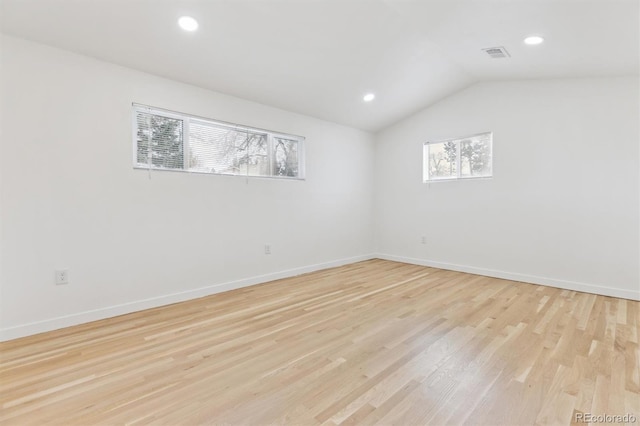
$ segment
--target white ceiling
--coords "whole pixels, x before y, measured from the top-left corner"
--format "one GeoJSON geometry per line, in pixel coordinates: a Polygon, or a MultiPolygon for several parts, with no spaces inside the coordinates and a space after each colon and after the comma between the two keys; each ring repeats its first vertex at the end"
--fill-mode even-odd
{"type": "Polygon", "coordinates": [[[0,0],[0,21],[2,32],[74,51],[111,62],[232,95],[370,131],[379,130],[472,83],[483,80],[624,75],[639,74],[640,39],[639,0],[201,0],[0,0]],[[201,27],[196,33],[185,33],[176,26],[177,17],[187,14],[197,18],[201,27]],[[480,49],[504,45],[511,55],[510,59],[491,59],[480,49]],[[541,46],[527,46],[521,41],[529,34],[542,34],[547,41],[541,46]],[[371,90],[377,97],[372,103],[362,103],[362,96],[371,90]]]}

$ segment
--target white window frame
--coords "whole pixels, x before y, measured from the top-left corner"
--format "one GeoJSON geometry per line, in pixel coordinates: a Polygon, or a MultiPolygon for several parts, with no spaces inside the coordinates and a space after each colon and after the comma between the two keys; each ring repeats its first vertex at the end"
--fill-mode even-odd
{"type": "Polygon", "coordinates": [[[493,178],[494,165],[493,146],[493,131],[486,131],[460,137],[438,140],[428,141],[423,144],[423,183],[446,182],[464,180],[490,179],[493,178]],[[463,140],[485,135],[489,135],[490,144],[489,145],[489,154],[491,161],[491,174],[483,176],[461,176],[461,167],[460,142],[463,140]],[[449,142],[456,142],[456,176],[447,177],[432,179],[429,174],[429,145],[434,144],[446,143],[449,142]]]}
{"type": "Polygon", "coordinates": [[[179,112],[133,103],[132,108],[132,113],[133,165],[134,169],[205,174],[265,179],[305,180],[305,137],[301,136],[246,126],[179,112]],[[198,122],[215,126],[231,128],[237,130],[266,135],[267,139],[267,150],[269,161],[269,173],[273,173],[273,155],[274,138],[281,138],[296,141],[298,156],[298,176],[256,175],[206,172],[197,170],[189,170],[188,165],[189,157],[189,127],[191,120],[198,122]],[[160,115],[169,118],[182,120],[183,167],[173,169],[154,166],[151,162],[145,163],[138,163],[138,147],[137,132],[138,128],[137,115],[140,112],[160,115]]]}

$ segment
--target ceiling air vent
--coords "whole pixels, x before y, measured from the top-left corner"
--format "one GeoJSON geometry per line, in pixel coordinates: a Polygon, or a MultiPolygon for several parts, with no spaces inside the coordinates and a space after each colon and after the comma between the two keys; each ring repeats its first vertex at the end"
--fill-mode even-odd
{"type": "Polygon", "coordinates": [[[484,51],[492,58],[506,58],[510,57],[510,55],[504,47],[500,46],[498,47],[494,47],[482,49],[484,51]]]}

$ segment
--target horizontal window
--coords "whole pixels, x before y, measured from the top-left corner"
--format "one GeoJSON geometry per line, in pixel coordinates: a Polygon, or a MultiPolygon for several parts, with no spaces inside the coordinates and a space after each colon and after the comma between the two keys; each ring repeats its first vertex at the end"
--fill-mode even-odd
{"type": "Polygon", "coordinates": [[[179,113],[171,112],[134,104],[133,109],[134,116],[135,150],[134,167],[163,170],[178,170],[190,172],[233,175],[291,178],[303,178],[303,146],[304,138],[210,120],[179,113]]]}
{"type": "Polygon", "coordinates": [[[425,181],[477,178],[492,177],[492,133],[488,132],[467,137],[434,142],[425,143],[423,149],[423,177],[425,181]]]}

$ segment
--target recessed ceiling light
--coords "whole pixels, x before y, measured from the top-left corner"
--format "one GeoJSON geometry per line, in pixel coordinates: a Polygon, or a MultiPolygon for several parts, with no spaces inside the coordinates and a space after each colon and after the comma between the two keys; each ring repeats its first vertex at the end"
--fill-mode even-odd
{"type": "Polygon", "coordinates": [[[538,45],[544,42],[544,38],[540,36],[530,36],[524,39],[525,44],[530,45],[538,45]]]}
{"type": "Polygon", "coordinates": [[[192,32],[198,29],[198,22],[193,18],[189,16],[183,16],[179,18],[178,23],[181,28],[186,31],[192,32]]]}
{"type": "Polygon", "coordinates": [[[363,99],[365,102],[369,102],[375,99],[375,94],[371,93],[367,93],[369,94],[364,95],[363,99]]]}

